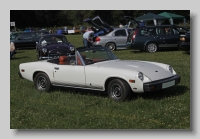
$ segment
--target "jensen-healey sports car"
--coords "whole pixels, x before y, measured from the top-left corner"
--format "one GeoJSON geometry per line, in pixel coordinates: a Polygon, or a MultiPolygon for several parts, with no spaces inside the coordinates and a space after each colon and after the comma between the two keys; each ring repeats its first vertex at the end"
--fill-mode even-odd
{"type": "Polygon", "coordinates": [[[36,55],[38,60],[45,59],[50,59],[55,57],[59,57],[60,55],[67,54],[74,54],[75,52],[75,47],[69,42],[68,41],[65,35],[59,34],[45,34],[47,35],[42,35],[39,40],[39,42],[36,42],[36,55]]]}
{"type": "Polygon", "coordinates": [[[64,87],[85,89],[94,90],[98,90],[103,92],[107,92],[110,98],[116,101],[124,101],[130,98],[131,93],[137,93],[152,92],[165,89],[177,85],[180,81],[180,77],[174,70],[171,65],[161,63],[144,61],[134,60],[121,60],[116,57],[108,48],[100,46],[95,46],[90,48],[82,47],[76,48],[75,55],[63,55],[58,58],[42,60],[34,62],[23,63],[19,65],[19,76],[30,81],[34,82],[35,88],[39,91],[43,91],[47,92],[51,90],[52,86],[60,86],[64,87]]]}

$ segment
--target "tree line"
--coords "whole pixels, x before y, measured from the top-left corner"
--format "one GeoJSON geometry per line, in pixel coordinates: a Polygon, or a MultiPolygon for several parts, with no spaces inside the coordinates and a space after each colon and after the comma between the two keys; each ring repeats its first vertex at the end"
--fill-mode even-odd
{"type": "Polygon", "coordinates": [[[187,20],[189,20],[190,12],[189,10],[10,10],[10,22],[15,22],[15,26],[18,28],[37,27],[37,28],[50,27],[72,26],[78,26],[85,25],[87,24],[82,21],[87,18],[92,18],[98,15],[100,16],[102,20],[106,22],[107,24],[115,26],[119,25],[119,23],[125,24],[128,22],[122,17],[126,16],[130,16],[135,18],[150,12],[156,14],[158,14],[164,12],[168,12],[181,15],[186,17],[187,20]]]}

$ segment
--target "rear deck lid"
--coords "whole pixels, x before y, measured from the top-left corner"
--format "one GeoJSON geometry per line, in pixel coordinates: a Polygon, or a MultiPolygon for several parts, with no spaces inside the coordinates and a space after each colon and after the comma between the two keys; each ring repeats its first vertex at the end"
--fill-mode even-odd
{"type": "Polygon", "coordinates": [[[128,28],[134,28],[132,29],[139,28],[140,28],[140,26],[138,22],[133,18],[129,16],[124,16],[125,19],[129,21],[128,24],[128,28]]]}

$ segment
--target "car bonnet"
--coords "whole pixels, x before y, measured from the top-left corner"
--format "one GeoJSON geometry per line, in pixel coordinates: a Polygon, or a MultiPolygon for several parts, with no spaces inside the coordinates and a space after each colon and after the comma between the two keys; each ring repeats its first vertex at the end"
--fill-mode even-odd
{"type": "MultiPolygon", "coordinates": [[[[164,67],[159,66],[153,62],[144,61],[130,60],[112,60],[110,61],[102,62],[94,64],[94,65],[98,65],[99,68],[113,68],[113,70],[122,69],[132,71],[132,70],[136,71],[141,72],[151,79],[152,81],[159,80],[165,78],[167,78],[173,76],[173,74],[168,71],[167,68],[163,68],[164,67]]],[[[161,65],[163,64],[161,63],[160,63],[161,65]]],[[[167,67],[167,65],[165,66],[167,67]]],[[[105,72],[105,69],[104,70],[105,72]]]]}

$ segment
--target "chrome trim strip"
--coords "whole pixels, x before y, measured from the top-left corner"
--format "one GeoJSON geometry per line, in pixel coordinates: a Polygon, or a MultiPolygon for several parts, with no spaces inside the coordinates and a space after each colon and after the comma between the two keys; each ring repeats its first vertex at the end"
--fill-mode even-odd
{"type": "Polygon", "coordinates": [[[69,84],[71,83],[66,84],[64,83],[52,82],[52,85],[55,86],[68,87],[75,88],[86,89],[93,90],[106,91],[102,88],[104,87],[98,86],[90,86],[92,87],[88,86],[87,86],[79,84],[80,85],[76,84],[69,84]]]}

